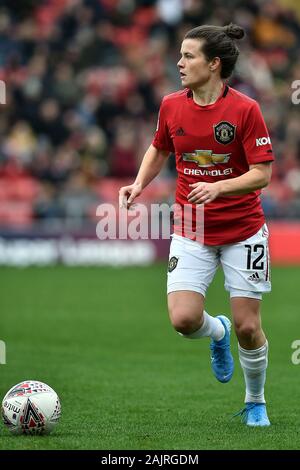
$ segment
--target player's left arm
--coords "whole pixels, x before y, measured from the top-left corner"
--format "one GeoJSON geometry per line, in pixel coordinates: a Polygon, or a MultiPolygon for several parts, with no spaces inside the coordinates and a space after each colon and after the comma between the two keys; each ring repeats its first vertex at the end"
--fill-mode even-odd
{"type": "Polygon", "coordinates": [[[217,197],[226,196],[243,195],[263,188],[267,186],[271,180],[272,168],[272,162],[266,162],[253,164],[249,166],[249,171],[238,177],[225,180],[221,180],[214,183],[206,183],[202,182],[196,183],[190,185],[191,189],[192,189],[187,198],[190,203],[199,204],[205,204],[214,201],[217,197]]]}

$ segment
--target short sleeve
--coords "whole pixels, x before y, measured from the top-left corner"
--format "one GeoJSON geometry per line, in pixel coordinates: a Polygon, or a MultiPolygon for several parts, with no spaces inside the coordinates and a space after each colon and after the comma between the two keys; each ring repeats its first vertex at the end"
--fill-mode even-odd
{"type": "Polygon", "coordinates": [[[160,150],[165,150],[171,152],[175,152],[175,151],[172,139],[170,135],[167,119],[167,108],[166,104],[165,99],[163,99],[160,107],[155,135],[152,144],[155,147],[160,150]]]}
{"type": "Polygon", "coordinates": [[[246,156],[249,165],[252,164],[260,163],[274,160],[273,151],[268,131],[265,122],[258,104],[255,101],[249,110],[245,118],[243,128],[242,142],[246,156]]]}

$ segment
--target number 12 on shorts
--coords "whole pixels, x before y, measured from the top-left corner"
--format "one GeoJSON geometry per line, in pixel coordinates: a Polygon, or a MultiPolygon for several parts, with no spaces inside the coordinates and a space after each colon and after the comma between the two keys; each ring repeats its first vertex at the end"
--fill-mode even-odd
{"type": "Polygon", "coordinates": [[[247,250],[247,270],[264,270],[264,261],[260,261],[264,258],[265,252],[265,246],[261,244],[258,244],[254,245],[244,245],[247,250]]]}

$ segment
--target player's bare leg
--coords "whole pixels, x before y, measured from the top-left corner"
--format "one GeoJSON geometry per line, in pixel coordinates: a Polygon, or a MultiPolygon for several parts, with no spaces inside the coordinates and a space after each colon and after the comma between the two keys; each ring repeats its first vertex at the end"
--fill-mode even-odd
{"type": "Polygon", "coordinates": [[[250,426],[268,426],[270,423],[266,411],[264,392],[264,388],[266,377],[266,372],[268,361],[268,343],[261,326],[260,309],[260,300],[246,297],[235,297],[231,299],[231,306],[235,330],[239,344],[239,357],[245,380],[246,388],[246,393],[245,400],[246,406],[244,410],[246,424],[250,426]]]}
{"type": "Polygon", "coordinates": [[[168,296],[168,309],[171,322],[176,331],[186,336],[197,332],[203,324],[204,316],[203,318],[204,306],[204,297],[199,293],[191,291],[186,291],[182,290],[182,291],[171,292],[168,296]]]}
{"type": "Polygon", "coordinates": [[[204,311],[204,295],[193,291],[187,291],[184,290],[168,293],[168,304],[170,319],[173,326],[181,335],[189,339],[198,339],[204,337],[211,337],[211,350],[212,368],[215,375],[218,380],[225,383],[231,379],[233,372],[233,359],[230,350],[230,322],[225,316],[213,317],[204,311]]]}
{"type": "Polygon", "coordinates": [[[261,326],[260,309],[260,300],[246,297],[233,297],[231,300],[231,307],[233,316],[234,326],[239,343],[242,348],[249,350],[258,349],[266,343],[266,338],[261,326]]]}

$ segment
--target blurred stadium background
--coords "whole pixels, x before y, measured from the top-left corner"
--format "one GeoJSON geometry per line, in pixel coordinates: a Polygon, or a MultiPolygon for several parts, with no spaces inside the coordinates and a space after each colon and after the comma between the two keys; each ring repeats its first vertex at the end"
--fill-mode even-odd
{"type": "MultiPolygon", "coordinates": [[[[96,206],[104,202],[117,203],[118,187],[133,180],[145,150],[151,142],[162,96],[181,88],[176,65],[181,41],[185,31],[205,22],[221,25],[233,21],[247,29],[247,39],[241,43],[242,54],[235,74],[230,82],[234,87],[259,101],[269,128],[276,154],[272,183],[263,193],[262,200],[271,231],[271,248],[274,261],[300,263],[299,225],[300,207],[300,130],[299,107],[292,103],[292,82],[300,78],[300,7],[297,2],[273,0],[233,0],[228,2],[192,0],[21,0],[0,0],[0,78],[6,83],[7,105],[0,105],[0,263],[9,265],[50,264],[60,261],[70,264],[126,264],[135,260],[137,264],[149,263],[167,253],[168,246],[150,242],[126,244],[115,243],[104,251],[89,239],[95,238],[96,206]]],[[[175,170],[174,159],[170,157],[169,166],[145,192],[140,202],[172,202],[175,170]]]]}
{"type": "MultiPolygon", "coordinates": [[[[299,106],[292,103],[292,82],[300,79],[300,3],[292,0],[209,0],[0,0],[0,79],[6,83],[6,104],[0,104],[0,259],[1,305],[0,336],[7,346],[7,364],[1,368],[0,396],[14,384],[30,378],[49,383],[62,398],[63,417],[56,433],[48,438],[32,439],[13,438],[0,427],[1,449],[264,449],[299,449],[298,408],[298,370],[291,360],[291,344],[299,335],[299,296],[298,292],[300,255],[300,131],[299,106]],[[230,84],[259,101],[270,131],[276,155],[272,183],[261,195],[270,230],[273,265],[273,291],[263,302],[263,322],[271,345],[267,387],[272,425],[270,430],[248,430],[229,420],[230,415],[242,406],[243,377],[238,367],[235,338],[233,342],[237,367],[234,380],[223,389],[209,372],[208,343],[181,341],[168,323],[165,296],[166,261],[169,240],[101,241],[96,239],[97,205],[108,202],[117,205],[118,187],[133,180],[145,150],[151,142],[162,96],[181,87],[176,67],[181,40],[186,30],[203,23],[226,25],[232,20],[247,30],[247,39],[240,43],[242,55],[230,84]]],[[[143,194],[141,202],[173,202],[175,174],[174,159],[170,158],[168,166],[143,194]]],[[[219,273],[209,292],[207,310],[213,314],[230,310],[219,273]]]]}

